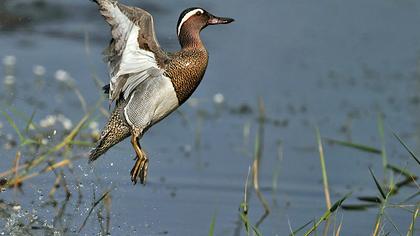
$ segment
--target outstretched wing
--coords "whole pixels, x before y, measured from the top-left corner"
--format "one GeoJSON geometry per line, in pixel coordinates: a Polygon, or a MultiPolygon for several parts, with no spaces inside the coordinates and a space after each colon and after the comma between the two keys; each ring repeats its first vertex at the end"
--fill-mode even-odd
{"type": "Polygon", "coordinates": [[[109,97],[112,102],[122,94],[126,99],[137,86],[149,77],[161,76],[163,73],[162,66],[168,58],[164,51],[160,48],[155,35],[152,15],[142,9],[134,7],[129,7],[119,3],[115,0],[94,0],[100,6],[100,12],[111,27],[112,40],[109,46],[104,51],[106,61],[108,62],[111,80],[110,81],[109,97]]]}

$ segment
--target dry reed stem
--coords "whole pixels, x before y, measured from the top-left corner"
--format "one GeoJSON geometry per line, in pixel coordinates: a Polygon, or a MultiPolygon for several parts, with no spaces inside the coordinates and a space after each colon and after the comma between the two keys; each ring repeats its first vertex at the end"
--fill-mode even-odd
{"type": "Polygon", "coordinates": [[[412,221],[409,226],[409,228],[406,235],[409,236],[413,236],[414,234],[414,229],[415,231],[414,226],[415,222],[419,214],[420,207],[420,203],[419,202],[416,208],[416,209],[413,214],[412,221]]]}
{"type": "MultiPolygon", "coordinates": [[[[79,122],[76,126],[63,140],[63,141],[56,145],[45,153],[39,156],[35,159],[30,162],[30,163],[18,166],[19,167],[14,167],[0,174],[0,178],[3,178],[10,175],[11,174],[24,168],[25,168],[25,172],[29,171],[30,169],[35,167],[41,164],[45,159],[49,155],[56,152],[69,145],[74,139],[80,131],[83,126],[88,119],[90,115],[91,114],[86,114],[79,122]]],[[[35,173],[25,177],[25,174],[19,177],[22,178],[16,183],[21,183],[22,181],[33,177],[38,175],[40,175],[35,173]]],[[[68,165],[69,163],[65,164],[68,165]]]]}
{"type": "Polygon", "coordinates": [[[15,178],[9,181],[8,182],[6,185],[7,187],[17,185],[15,184],[19,184],[27,180],[40,175],[40,174],[48,172],[53,170],[70,164],[71,162],[68,158],[46,168],[45,169],[35,173],[18,176],[15,178]]]}
{"type": "MultiPolygon", "coordinates": [[[[21,155],[20,151],[17,151],[16,154],[14,162],[14,167],[13,174],[14,172],[14,177],[15,179],[18,175],[19,162],[21,157],[21,155]]],[[[16,191],[18,186],[17,182],[13,187],[14,187],[14,191],[16,191]]]]}
{"type": "Polygon", "coordinates": [[[342,220],[339,225],[335,234],[335,236],[339,236],[341,231],[342,225],[342,220]]]}
{"type": "Polygon", "coordinates": [[[265,114],[265,109],[264,102],[260,96],[258,106],[259,104],[259,127],[255,143],[255,147],[254,160],[252,166],[253,186],[258,198],[262,205],[264,209],[264,214],[260,218],[256,224],[256,227],[258,227],[270,213],[270,209],[267,201],[264,197],[260,190],[259,185],[259,170],[260,162],[262,157],[263,145],[264,130],[265,114]]]}
{"type": "Polygon", "coordinates": [[[48,195],[49,195],[49,196],[52,200],[54,197],[54,195],[60,183],[61,179],[61,175],[56,175],[56,178],[52,187],[48,195]]]}

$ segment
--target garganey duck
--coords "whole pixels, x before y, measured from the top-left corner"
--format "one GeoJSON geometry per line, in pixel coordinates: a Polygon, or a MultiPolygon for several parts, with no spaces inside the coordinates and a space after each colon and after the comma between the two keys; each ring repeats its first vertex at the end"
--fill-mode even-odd
{"type": "Polygon", "coordinates": [[[146,179],[148,167],[148,158],[138,142],[148,129],[171,113],[188,99],[198,86],[204,75],[208,62],[208,54],[200,37],[200,31],[209,25],[228,24],[234,20],[230,18],[217,17],[198,7],[188,8],[181,13],[177,25],[177,36],[182,49],[174,53],[168,53],[161,49],[156,38],[152,16],[144,10],[136,7],[130,7],[122,4],[115,0],[94,0],[99,6],[100,12],[111,27],[112,40],[105,52],[105,58],[108,63],[111,80],[109,84],[103,88],[109,95],[110,103],[115,102],[115,107],[107,124],[102,131],[100,138],[96,147],[91,151],[89,160],[93,161],[103,154],[110,148],[131,135],[131,142],[136,154],[136,162],[131,171],[131,181],[136,185],[138,177],[143,185],[146,179]]]}

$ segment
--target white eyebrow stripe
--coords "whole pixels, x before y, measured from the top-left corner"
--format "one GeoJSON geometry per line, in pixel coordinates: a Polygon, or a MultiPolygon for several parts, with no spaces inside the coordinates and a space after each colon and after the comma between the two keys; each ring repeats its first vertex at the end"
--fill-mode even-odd
{"type": "Polygon", "coordinates": [[[193,10],[187,13],[182,19],[178,27],[178,36],[179,36],[181,28],[183,24],[186,21],[192,16],[196,14],[197,12],[201,12],[203,15],[204,11],[201,9],[196,9],[194,10],[193,10]]]}

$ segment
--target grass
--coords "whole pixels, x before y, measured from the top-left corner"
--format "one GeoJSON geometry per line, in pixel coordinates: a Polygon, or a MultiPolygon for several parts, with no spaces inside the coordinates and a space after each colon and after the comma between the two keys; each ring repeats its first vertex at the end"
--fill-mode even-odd
{"type": "Polygon", "coordinates": [[[323,148],[320,132],[318,127],[315,128],[316,133],[316,137],[319,154],[321,167],[323,183],[323,188],[325,196],[325,200],[327,209],[329,209],[331,208],[331,204],[329,188],[327,173],[323,148]]]}
{"type": "Polygon", "coordinates": [[[325,221],[325,222],[329,222],[328,221],[332,215],[342,204],[350,195],[349,193],[342,198],[335,202],[330,208],[326,210],[322,216],[316,221],[315,221],[313,226],[305,233],[304,232],[304,236],[307,236],[311,234],[316,231],[320,224],[325,221]]]}
{"type": "MultiPolygon", "coordinates": [[[[372,229],[372,236],[383,235],[383,226],[387,220],[395,231],[400,233],[401,229],[396,225],[386,211],[390,207],[402,207],[403,203],[392,205],[389,201],[392,196],[398,194],[398,190],[416,182],[417,176],[406,168],[391,164],[392,160],[388,159],[385,147],[385,131],[382,118],[378,118],[378,129],[381,145],[380,149],[367,145],[325,138],[323,139],[318,127],[314,128],[322,176],[322,188],[325,198],[326,211],[319,217],[304,224],[300,227],[292,231],[290,235],[314,235],[324,223],[323,235],[330,235],[331,220],[339,208],[355,210],[362,210],[373,207],[378,207],[378,213],[372,229]],[[332,144],[336,144],[368,153],[379,154],[382,158],[382,167],[384,171],[384,176],[394,176],[385,171],[390,171],[394,174],[400,176],[402,180],[394,184],[390,181],[380,181],[374,173],[373,169],[368,169],[380,196],[358,196],[358,200],[365,203],[361,204],[345,205],[344,201],[349,198],[349,193],[332,204],[323,140],[332,144]]],[[[89,110],[77,123],[72,130],[68,131],[55,145],[42,146],[39,141],[30,135],[29,128],[34,123],[35,111],[29,115],[23,129],[19,128],[16,121],[7,112],[2,112],[3,116],[19,138],[19,144],[13,164],[10,169],[0,173],[0,178],[7,178],[7,182],[2,186],[13,188],[17,191],[26,181],[52,171],[57,176],[48,195],[53,200],[60,185],[67,199],[72,195],[65,177],[64,168],[69,168],[75,160],[82,157],[73,155],[69,158],[64,157],[70,153],[74,146],[88,146],[93,143],[80,138],[86,130],[86,124],[91,118],[89,110]],[[29,161],[22,162],[22,151],[35,146],[40,146],[40,152],[29,161]]],[[[252,163],[245,183],[244,198],[240,205],[239,219],[244,228],[246,235],[262,235],[260,228],[261,224],[270,212],[270,205],[261,191],[259,175],[261,171],[261,162],[263,158],[265,121],[266,117],[264,102],[261,98],[258,103],[259,110],[258,119],[258,127],[256,131],[252,163]],[[250,176],[253,189],[264,211],[262,216],[254,223],[250,217],[249,198],[251,193],[248,188],[250,176]]],[[[83,230],[95,210],[101,232],[105,234],[110,231],[111,204],[110,189],[102,193],[99,199],[94,199],[84,220],[79,229],[79,233],[83,230]]],[[[420,205],[418,202],[411,211],[412,219],[406,233],[407,236],[415,235],[415,223],[418,218],[420,205]]],[[[394,133],[397,140],[408,153],[414,163],[419,163],[416,155],[400,137],[394,133]]],[[[212,215],[208,235],[215,235],[216,225],[216,214],[212,215]]],[[[273,191],[277,192],[279,174],[273,173],[273,191]]],[[[344,225],[341,220],[338,227],[334,226],[333,235],[340,235],[344,225]]],[[[280,162],[283,158],[283,143],[278,146],[280,162]]],[[[407,198],[407,202],[412,200],[419,196],[419,190],[407,198]]],[[[250,124],[243,129],[246,136],[250,135],[250,124]]],[[[56,218],[62,217],[64,210],[60,210],[56,218]]],[[[280,170],[278,165],[276,172],[280,170]]]]}
{"type": "Polygon", "coordinates": [[[363,152],[366,152],[376,154],[381,154],[381,150],[377,148],[363,144],[346,141],[339,140],[335,139],[327,138],[325,138],[323,139],[332,144],[336,144],[347,147],[359,150],[363,152]]]}
{"type": "Polygon", "coordinates": [[[414,160],[416,161],[418,165],[420,165],[420,161],[419,159],[414,153],[402,139],[395,133],[393,133],[394,135],[397,139],[402,145],[410,155],[413,159],[414,160]]]}
{"type": "MultiPolygon", "coordinates": [[[[260,231],[256,225],[254,225],[250,222],[249,215],[248,195],[249,195],[248,187],[249,183],[249,178],[251,171],[251,167],[249,167],[248,172],[245,183],[243,200],[240,204],[239,211],[239,217],[241,224],[240,223],[238,229],[240,229],[240,227],[243,223],[246,234],[247,235],[249,236],[251,232],[255,235],[260,236],[262,235],[260,231]]],[[[241,233],[237,232],[238,236],[241,233]]]]}
{"type": "Polygon", "coordinates": [[[377,120],[377,124],[379,137],[381,145],[381,150],[382,164],[384,172],[385,177],[387,173],[386,166],[388,165],[388,161],[386,149],[385,134],[384,126],[383,121],[383,115],[381,114],[379,114],[377,120]]]}
{"type": "Polygon", "coordinates": [[[414,234],[415,223],[419,214],[420,207],[420,203],[418,203],[414,212],[413,213],[412,220],[410,224],[406,235],[409,236],[413,236],[414,234]]]}
{"type": "Polygon", "coordinates": [[[15,185],[21,183],[26,180],[60,167],[70,164],[71,160],[65,159],[47,168],[37,172],[30,173],[31,170],[40,165],[45,163],[48,157],[52,156],[63,149],[68,148],[70,144],[80,132],[83,126],[89,117],[89,113],[83,117],[72,131],[60,142],[52,147],[47,149],[40,155],[25,164],[18,167],[14,167],[0,174],[0,178],[7,178],[9,179],[5,185],[3,186],[7,187],[15,185]],[[13,173],[15,177],[9,178],[13,173]],[[18,175],[18,171],[23,172],[18,175]]]}
{"type": "MultiPolygon", "coordinates": [[[[58,93],[73,92],[80,105],[80,111],[72,110],[79,113],[81,117],[74,127],[67,129],[63,122],[63,127],[56,125],[42,127],[39,115],[45,115],[45,110],[30,104],[32,112],[28,114],[19,110],[20,108],[11,105],[16,97],[12,97],[0,105],[0,121],[5,120],[5,131],[11,130],[17,137],[17,145],[10,146],[16,155],[11,166],[0,174],[0,186],[3,192],[8,188],[12,189],[16,198],[25,192],[25,185],[38,187],[38,181],[43,179],[41,175],[56,175],[50,189],[47,193],[34,196],[33,202],[42,201],[44,206],[51,206],[57,214],[51,219],[52,225],[48,225],[30,217],[38,217],[37,215],[27,214],[29,218],[26,222],[16,221],[16,225],[10,224],[10,230],[27,229],[31,232],[36,229],[43,230],[47,233],[54,229],[54,232],[61,233],[67,232],[72,217],[68,216],[67,204],[73,196],[76,201],[74,207],[79,208],[82,202],[84,192],[80,188],[81,184],[80,177],[75,175],[74,170],[75,161],[82,158],[86,159],[86,151],[82,152],[79,149],[87,146],[92,147],[95,140],[86,124],[93,121],[91,114],[96,111],[103,101],[103,96],[94,105],[88,105],[80,90],[73,81],[62,82],[53,80],[48,83],[58,93]]],[[[111,202],[110,195],[107,194],[92,206],[99,208],[96,211],[98,220],[101,216],[100,223],[103,234],[110,232],[111,202]]],[[[7,234],[13,231],[2,231],[7,234]]],[[[42,76],[37,79],[46,80],[42,76]]],[[[55,104],[50,101],[50,106],[55,104]]],[[[0,136],[4,135],[0,130],[0,136]]],[[[4,201],[0,200],[0,206],[4,201]]],[[[6,164],[5,158],[2,163],[6,164]]],[[[91,215],[90,211],[87,218],[91,215]]],[[[36,91],[42,94],[44,92],[36,91]]]]}
{"type": "MultiPolygon", "coordinates": [[[[85,218],[83,222],[79,228],[78,231],[79,234],[85,226],[90,216],[95,208],[96,207],[103,201],[108,198],[110,198],[110,194],[111,190],[108,190],[104,192],[98,200],[95,200],[95,194],[94,197],[94,201],[85,218]]],[[[95,193],[94,191],[93,193],[95,193]]]]}
{"type": "Polygon", "coordinates": [[[254,156],[252,167],[252,172],[253,186],[259,200],[263,206],[264,212],[256,224],[256,227],[258,227],[270,213],[270,209],[269,205],[267,201],[260,190],[259,185],[259,181],[260,163],[262,158],[263,152],[263,143],[264,133],[265,111],[265,107],[262,98],[259,98],[258,102],[259,112],[259,124],[257,133],[255,141],[254,156]]]}
{"type": "MultiPolygon", "coordinates": [[[[373,236],[384,234],[383,226],[387,220],[397,233],[401,231],[386,211],[388,207],[401,208],[403,203],[392,205],[389,201],[391,197],[397,194],[400,189],[416,182],[417,176],[405,168],[392,164],[386,153],[385,144],[385,132],[382,120],[378,120],[378,129],[381,145],[380,149],[371,146],[332,139],[322,138],[319,128],[315,126],[315,133],[322,177],[322,189],[325,199],[326,210],[318,219],[309,221],[293,231],[289,235],[314,235],[324,223],[323,235],[330,235],[331,220],[339,208],[351,210],[363,210],[374,207],[378,207],[378,213],[372,231],[373,236]],[[379,154],[382,158],[382,167],[386,176],[394,176],[385,171],[390,171],[394,174],[400,176],[402,180],[394,184],[390,181],[380,181],[374,173],[373,169],[368,168],[375,186],[380,196],[360,196],[356,198],[363,204],[344,205],[344,201],[350,197],[349,193],[332,204],[323,140],[332,144],[336,144],[368,153],[379,154]]],[[[79,139],[86,130],[86,124],[91,118],[89,111],[79,121],[62,139],[53,145],[40,147],[40,154],[28,161],[22,162],[21,151],[17,151],[12,167],[0,174],[0,178],[5,178],[9,180],[2,186],[17,189],[27,180],[52,171],[57,176],[48,195],[52,200],[61,185],[67,199],[71,197],[71,192],[66,181],[63,169],[71,166],[73,162],[82,156],[59,159],[70,153],[74,146],[89,146],[92,142],[79,139]]],[[[260,187],[259,173],[261,172],[261,162],[263,157],[264,141],[264,130],[266,118],[264,102],[260,99],[258,105],[259,109],[258,120],[258,126],[255,137],[254,149],[252,163],[245,182],[244,197],[240,205],[239,220],[244,228],[246,235],[262,235],[260,228],[261,224],[270,212],[270,206],[263,194],[260,187]],[[254,224],[250,216],[249,200],[251,193],[248,188],[250,178],[255,193],[264,211],[262,215],[254,224]]],[[[79,233],[83,230],[95,209],[101,232],[105,234],[110,231],[111,203],[110,190],[106,190],[98,200],[94,198],[85,218],[79,229],[79,233]]],[[[40,142],[29,135],[29,127],[34,123],[35,111],[26,118],[25,129],[20,129],[12,116],[3,111],[3,116],[19,138],[19,148],[23,151],[32,146],[41,146],[40,142]]],[[[412,210],[412,219],[407,230],[407,236],[415,235],[415,224],[418,217],[420,204],[418,202],[412,210]]],[[[418,157],[398,135],[393,133],[397,140],[408,153],[414,163],[418,163],[418,157]]],[[[215,235],[216,225],[216,214],[212,215],[208,235],[215,235]]],[[[332,235],[340,235],[344,225],[341,220],[337,228],[335,225],[332,235]]],[[[279,174],[273,173],[273,191],[277,192],[279,174]]],[[[283,143],[278,146],[280,162],[283,158],[283,143]]],[[[411,201],[420,195],[418,191],[407,198],[405,202],[411,201]]],[[[249,136],[250,132],[250,124],[243,133],[249,136]]],[[[64,210],[59,210],[58,218],[64,214],[64,210]]],[[[279,165],[276,170],[278,173],[279,165]]]]}
{"type": "Polygon", "coordinates": [[[213,214],[211,222],[209,231],[208,236],[214,236],[215,227],[216,219],[216,214],[213,214]]]}
{"type": "MultiPolygon", "coordinates": [[[[327,174],[327,170],[325,162],[324,152],[320,132],[318,127],[316,126],[315,128],[317,143],[320,160],[321,168],[322,173],[323,187],[325,198],[326,207],[327,209],[331,209],[331,204],[329,187],[327,174]]],[[[328,233],[330,226],[330,222],[329,218],[328,218],[325,225],[323,235],[326,236],[328,233]]]]}
{"type": "MultiPolygon", "coordinates": [[[[418,168],[420,164],[419,158],[397,133],[392,133],[408,156],[407,160],[409,168],[399,166],[393,163],[392,152],[388,152],[386,146],[387,131],[384,124],[384,117],[378,114],[377,123],[378,136],[379,144],[374,145],[329,138],[322,138],[319,128],[315,127],[316,144],[321,168],[322,183],[319,187],[324,194],[326,210],[313,220],[306,222],[295,230],[291,230],[291,235],[315,235],[323,225],[323,235],[339,235],[346,223],[342,221],[337,226],[331,227],[332,223],[339,209],[348,210],[359,210],[362,217],[365,209],[377,207],[378,211],[370,235],[385,235],[390,232],[384,232],[384,224],[392,225],[392,231],[402,235],[403,230],[409,236],[416,235],[416,224],[418,220],[420,204],[418,197],[420,193],[420,188],[417,182],[418,177],[410,169],[414,167],[418,168]],[[324,143],[334,144],[374,155],[380,157],[383,176],[383,181],[375,175],[376,161],[371,168],[365,168],[370,174],[378,194],[377,196],[356,196],[355,200],[360,204],[344,204],[350,197],[349,193],[332,204],[331,199],[338,199],[334,186],[329,186],[328,162],[325,156],[325,148],[324,143]],[[412,217],[406,230],[397,225],[386,211],[390,208],[407,210],[412,217]],[[394,197],[401,193],[401,189],[413,188],[417,187],[415,192],[406,197],[403,201],[395,203],[394,197]],[[399,177],[400,181],[393,182],[394,175],[399,177]]],[[[76,195],[73,187],[81,182],[79,177],[75,176],[72,169],[78,159],[85,158],[87,153],[78,154],[72,153],[77,149],[92,145],[94,141],[88,138],[88,129],[86,124],[95,119],[91,114],[101,106],[102,98],[94,105],[89,106],[80,91],[74,83],[68,83],[67,87],[74,95],[80,105],[81,118],[71,130],[58,130],[57,139],[44,145],[42,139],[46,137],[51,130],[43,131],[36,121],[40,112],[34,109],[28,114],[20,111],[16,108],[10,107],[1,110],[1,115],[18,138],[18,144],[14,151],[15,155],[9,169],[0,174],[2,188],[12,188],[17,196],[27,181],[48,173],[55,176],[54,180],[48,193],[48,197],[53,205],[57,205],[57,212],[54,218],[54,222],[58,222],[64,218],[69,199],[76,195]],[[55,199],[65,196],[61,203],[55,199]],[[72,174],[74,182],[68,181],[72,174]],[[24,125],[19,126],[19,121],[23,121],[24,125]]],[[[268,217],[273,217],[271,206],[264,193],[272,191],[273,195],[282,194],[277,186],[281,181],[280,164],[277,165],[272,176],[272,187],[261,186],[260,175],[267,170],[262,169],[262,161],[266,158],[273,158],[264,155],[264,148],[267,148],[265,134],[267,126],[275,124],[274,119],[268,117],[263,99],[259,97],[256,118],[256,122],[247,122],[243,128],[243,145],[248,146],[253,125],[257,126],[255,134],[251,163],[246,179],[242,201],[239,205],[238,220],[239,236],[241,233],[260,236],[264,230],[263,223],[268,217]],[[250,205],[251,194],[255,194],[260,205],[250,205]],[[254,209],[263,209],[262,215],[254,209]],[[254,219],[255,214],[260,217],[254,219]],[[252,183],[252,189],[248,188],[252,183]]],[[[111,187],[103,192],[97,200],[95,195],[82,223],[78,228],[78,232],[82,232],[93,217],[95,211],[101,234],[105,235],[111,232],[111,187]]],[[[197,110],[198,119],[194,130],[195,136],[194,142],[196,149],[205,149],[204,145],[203,130],[205,119],[204,111],[197,110]]],[[[216,212],[211,218],[208,236],[214,235],[217,228],[216,221],[216,212]]],[[[283,159],[283,152],[287,145],[282,143],[277,146],[279,164],[283,159]]],[[[82,201],[83,193],[80,188],[76,188],[78,192],[78,205],[82,201]]],[[[94,74],[96,86],[100,88],[96,73],[94,74]]],[[[110,114],[105,110],[100,110],[104,115],[110,114]]],[[[250,111],[248,115],[255,115],[250,111]]],[[[334,178],[329,179],[334,183],[334,178]]],[[[315,216],[304,216],[310,218],[315,216]]]]}

